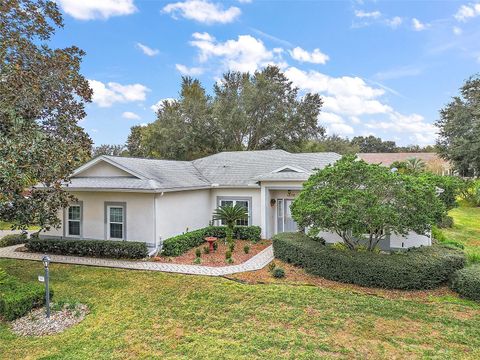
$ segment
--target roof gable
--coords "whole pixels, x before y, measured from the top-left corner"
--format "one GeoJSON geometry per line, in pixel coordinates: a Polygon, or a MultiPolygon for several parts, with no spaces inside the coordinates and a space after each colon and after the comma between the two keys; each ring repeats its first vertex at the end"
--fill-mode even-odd
{"type": "Polygon", "coordinates": [[[135,172],[130,169],[124,167],[105,157],[101,156],[90,161],[79,168],[72,174],[72,178],[97,177],[131,177],[140,179],[144,179],[141,175],[135,172]]]}

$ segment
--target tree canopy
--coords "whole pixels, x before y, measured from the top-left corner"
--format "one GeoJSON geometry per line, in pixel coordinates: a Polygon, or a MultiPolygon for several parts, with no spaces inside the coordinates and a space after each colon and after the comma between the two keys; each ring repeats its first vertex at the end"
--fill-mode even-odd
{"type": "Polygon", "coordinates": [[[313,234],[323,230],[335,232],[342,238],[348,248],[355,249],[366,243],[369,250],[373,250],[381,240],[385,239],[387,234],[392,233],[405,235],[412,230],[422,234],[428,231],[431,225],[440,220],[445,211],[442,201],[437,197],[435,186],[425,179],[391,172],[388,168],[375,164],[369,164],[352,156],[345,156],[340,160],[313,174],[304,185],[302,190],[292,205],[291,209],[293,218],[301,227],[310,229],[313,234]]]}
{"type": "Polygon", "coordinates": [[[53,1],[7,0],[0,3],[0,202],[0,219],[14,222],[17,227],[24,228],[30,224],[37,224],[42,228],[60,224],[56,213],[73,198],[61,189],[61,181],[66,181],[73,170],[90,157],[91,140],[77,122],[85,116],[84,103],[90,100],[92,93],[87,81],[79,72],[83,51],[74,46],[54,50],[48,46],[48,41],[54,34],[55,29],[63,26],[61,13],[53,1]],[[33,187],[38,183],[44,184],[42,188],[33,187]]]}
{"type": "Polygon", "coordinates": [[[456,170],[463,176],[480,176],[480,76],[476,75],[466,81],[460,90],[460,95],[456,97],[440,111],[440,119],[435,123],[439,130],[439,137],[437,143],[439,153],[443,158],[452,162],[456,170]]]}

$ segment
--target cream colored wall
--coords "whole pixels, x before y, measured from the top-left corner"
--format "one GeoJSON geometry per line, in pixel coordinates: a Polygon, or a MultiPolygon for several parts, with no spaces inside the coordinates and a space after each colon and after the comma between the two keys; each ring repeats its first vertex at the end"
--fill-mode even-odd
{"type": "Polygon", "coordinates": [[[156,223],[157,241],[164,240],[168,238],[182,233],[188,230],[195,230],[207,226],[211,218],[210,205],[210,189],[204,190],[183,191],[175,192],[168,192],[156,195],[156,223]]]}
{"type": "Polygon", "coordinates": [[[261,217],[261,212],[262,208],[261,203],[261,193],[260,188],[243,189],[227,188],[212,188],[210,196],[210,202],[209,221],[212,217],[213,212],[217,207],[217,197],[251,197],[252,199],[252,205],[251,203],[252,212],[251,217],[252,221],[252,225],[258,226],[262,226],[261,217]]]}
{"type": "MultiPolygon", "coordinates": [[[[79,200],[83,202],[83,213],[82,226],[83,238],[88,239],[105,239],[105,202],[126,202],[126,240],[145,242],[152,245],[154,241],[154,194],[140,193],[102,192],[77,192],[72,194],[79,200]]],[[[42,234],[48,236],[63,236],[63,226],[57,230],[54,229],[42,234]]],[[[63,220],[63,213],[58,216],[63,220]]]]}
{"type": "Polygon", "coordinates": [[[129,173],[124,171],[104,161],[100,161],[100,162],[87,169],[75,176],[78,177],[114,177],[123,176],[134,177],[129,173]]]}

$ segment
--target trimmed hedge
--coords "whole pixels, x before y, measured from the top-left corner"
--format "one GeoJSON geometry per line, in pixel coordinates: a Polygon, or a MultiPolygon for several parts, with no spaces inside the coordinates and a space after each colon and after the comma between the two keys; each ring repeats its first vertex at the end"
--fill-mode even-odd
{"type": "Polygon", "coordinates": [[[459,294],[463,297],[473,300],[480,301],[480,265],[475,265],[456,271],[451,280],[450,285],[451,289],[459,294]]]}
{"type": "MultiPolygon", "coordinates": [[[[45,301],[45,289],[41,284],[33,283],[24,283],[13,277],[6,275],[0,268],[0,317],[4,318],[5,320],[10,321],[25,315],[32,309],[44,305],[45,301]]],[[[53,297],[53,292],[50,288],[50,296],[53,297]]]]}
{"type": "Polygon", "coordinates": [[[48,253],[53,254],[96,257],[115,258],[139,259],[144,258],[148,255],[148,249],[146,244],[142,242],[124,241],[98,240],[77,240],[67,239],[45,238],[32,238],[26,243],[27,249],[34,252],[48,253]]]}
{"type": "MultiPolygon", "coordinates": [[[[189,232],[166,239],[163,243],[162,251],[165,256],[179,256],[190,249],[198,246],[205,242],[204,238],[210,236],[221,238],[225,238],[226,234],[226,226],[211,226],[189,232]]],[[[250,240],[256,242],[260,240],[261,228],[257,226],[239,226],[234,228],[234,238],[241,240],[250,240]]]]}
{"type": "Polygon", "coordinates": [[[465,255],[461,251],[438,245],[413,249],[402,252],[387,254],[377,254],[369,252],[356,252],[348,250],[337,250],[329,246],[325,246],[300,233],[283,233],[274,236],[273,245],[275,257],[287,262],[303,267],[307,272],[332,280],[369,287],[375,287],[391,289],[431,289],[447,281],[455,271],[464,267],[465,263],[465,255]]]}
{"type": "Polygon", "coordinates": [[[6,235],[1,238],[0,239],[0,247],[4,247],[22,244],[22,243],[26,243],[28,239],[27,234],[9,234],[11,235],[6,235]]]}

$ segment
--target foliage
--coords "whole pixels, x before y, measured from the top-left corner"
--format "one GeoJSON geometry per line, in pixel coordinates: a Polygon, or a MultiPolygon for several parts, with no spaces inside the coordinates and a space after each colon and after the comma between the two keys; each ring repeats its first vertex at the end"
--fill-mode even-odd
{"type": "Polygon", "coordinates": [[[352,156],[345,156],[340,160],[315,173],[304,184],[303,189],[292,205],[291,209],[294,220],[303,228],[310,228],[310,233],[317,233],[322,230],[326,230],[334,232],[340,236],[348,247],[352,250],[366,241],[369,250],[373,251],[381,240],[385,239],[388,233],[393,233],[405,235],[412,230],[422,234],[430,230],[430,226],[438,221],[444,213],[444,206],[436,195],[434,186],[420,178],[392,173],[388,168],[375,164],[369,164],[352,156]]]}
{"type": "Polygon", "coordinates": [[[270,272],[274,272],[272,271],[276,268],[276,264],[275,261],[273,261],[269,263],[268,266],[268,271],[270,272]]]}
{"type": "Polygon", "coordinates": [[[282,233],[274,236],[273,245],[275,257],[279,259],[302,267],[309,273],[337,281],[371,287],[412,290],[413,289],[432,289],[447,281],[455,271],[464,267],[465,263],[465,255],[461,251],[448,248],[437,245],[412,249],[403,252],[388,254],[377,254],[368,252],[339,251],[329,246],[324,246],[308,238],[305,234],[297,233],[282,233]]]}
{"type": "Polygon", "coordinates": [[[232,244],[233,238],[233,232],[234,228],[238,221],[244,220],[248,220],[248,212],[245,207],[239,204],[233,205],[227,205],[221,206],[216,209],[213,214],[213,220],[220,220],[226,224],[226,241],[230,244],[232,244]]]}
{"type": "Polygon", "coordinates": [[[461,197],[471,206],[480,207],[480,180],[469,179],[465,179],[464,182],[463,186],[461,189],[461,197]]]}
{"type": "Polygon", "coordinates": [[[406,164],[406,168],[412,172],[413,173],[423,172],[424,171],[426,167],[426,163],[421,159],[413,157],[412,158],[408,158],[405,162],[406,164]]]}
{"type": "Polygon", "coordinates": [[[450,283],[450,288],[454,291],[458,293],[463,297],[473,300],[480,301],[480,265],[474,265],[461,269],[455,272],[450,283]]]}
{"type": "Polygon", "coordinates": [[[273,277],[278,278],[284,278],[285,276],[285,270],[283,268],[279,267],[275,267],[272,272],[273,277]]]}
{"type": "Polygon", "coordinates": [[[95,158],[102,155],[117,156],[126,156],[127,154],[126,148],[125,145],[117,145],[103,144],[101,145],[93,148],[92,151],[92,158],[95,158]]]}
{"type": "Polygon", "coordinates": [[[380,138],[371,135],[366,137],[362,136],[356,136],[351,140],[351,144],[359,147],[359,152],[364,153],[381,153],[386,152],[388,153],[396,151],[396,145],[394,141],[384,141],[380,138]]]}
{"type": "Polygon", "coordinates": [[[0,4],[0,89],[0,219],[14,223],[17,228],[25,229],[31,224],[38,225],[42,229],[61,225],[56,213],[74,199],[62,189],[61,185],[75,169],[90,157],[91,140],[78,123],[85,116],[84,103],[90,101],[92,93],[87,80],[78,72],[84,52],[75,46],[59,49],[50,48],[48,42],[54,35],[56,28],[63,27],[62,15],[54,1],[8,0],[0,4]]]}
{"type": "Polygon", "coordinates": [[[240,150],[249,150],[282,149],[294,151],[298,150],[304,141],[316,139],[324,134],[324,128],[318,125],[318,117],[323,102],[319,95],[308,93],[300,97],[298,88],[294,87],[277,66],[268,66],[262,70],[252,73],[227,72],[214,86],[213,97],[209,96],[199,81],[188,77],[183,77],[179,96],[177,100],[163,102],[159,108],[156,121],[145,127],[134,127],[127,143],[130,156],[136,156],[182,160],[190,160],[223,151],[240,150]]]}
{"type": "MultiPolygon", "coordinates": [[[[0,268],[0,318],[10,321],[25,315],[32,309],[43,305],[45,300],[45,289],[41,284],[35,283],[24,283],[13,277],[8,275],[0,268]]],[[[53,296],[53,292],[50,288],[50,296],[53,296]]]]}
{"type": "Polygon", "coordinates": [[[210,247],[208,246],[204,246],[203,249],[204,254],[209,254],[210,252],[210,247]]]}
{"type": "Polygon", "coordinates": [[[461,176],[479,176],[480,170],[480,76],[476,75],[468,79],[460,89],[460,95],[456,97],[440,111],[440,119],[435,123],[439,130],[439,137],[437,141],[437,145],[439,153],[443,158],[452,162],[455,168],[461,176]]]}
{"type": "Polygon", "coordinates": [[[298,150],[298,152],[334,152],[343,155],[350,154],[352,155],[358,153],[360,149],[358,145],[351,144],[350,140],[346,139],[334,134],[335,135],[325,136],[318,140],[313,140],[305,141],[302,145],[298,150]]]}
{"type": "Polygon", "coordinates": [[[245,245],[243,249],[245,254],[248,254],[250,251],[250,246],[246,245],[245,245]]]}
{"type": "Polygon", "coordinates": [[[197,248],[195,252],[196,257],[199,258],[201,257],[201,250],[197,248]]]}
{"type": "Polygon", "coordinates": [[[438,197],[443,203],[447,211],[448,211],[458,206],[457,201],[458,196],[460,195],[463,187],[463,182],[461,178],[454,176],[446,176],[438,175],[428,172],[424,172],[416,175],[420,180],[427,182],[433,186],[439,189],[438,197]]]}
{"type": "Polygon", "coordinates": [[[10,235],[6,235],[1,238],[0,239],[0,247],[4,247],[22,244],[26,242],[28,238],[26,234],[8,234],[10,235]]]}
{"type": "Polygon", "coordinates": [[[71,255],[95,257],[138,259],[145,258],[148,254],[147,246],[144,242],[126,241],[98,240],[76,240],[68,239],[46,238],[31,237],[26,244],[27,249],[34,252],[47,253],[65,255],[71,255]]]}
{"type": "Polygon", "coordinates": [[[225,259],[227,260],[231,258],[232,258],[232,252],[231,250],[227,250],[225,254],[225,259]]]}
{"type": "Polygon", "coordinates": [[[454,221],[452,217],[447,215],[444,215],[441,220],[438,224],[439,227],[442,228],[452,228],[454,224],[454,221]]]}
{"type": "MultiPolygon", "coordinates": [[[[204,228],[189,232],[166,239],[163,243],[162,253],[167,256],[178,256],[192,248],[199,246],[205,242],[205,237],[211,236],[219,238],[226,238],[226,227],[222,226],[210,226],[204,228]]],[[[260,240],[261,229],[257,226],[239,226],[234,228],[233,233],[235,239],[244,240],[248,240],[256,242],[260,240]]],[[[215,251],[218,245],[215,241],[214,246],[215,251]]]]}

